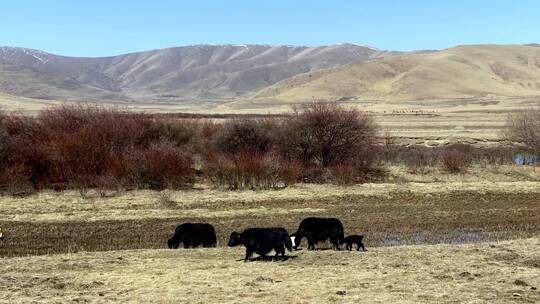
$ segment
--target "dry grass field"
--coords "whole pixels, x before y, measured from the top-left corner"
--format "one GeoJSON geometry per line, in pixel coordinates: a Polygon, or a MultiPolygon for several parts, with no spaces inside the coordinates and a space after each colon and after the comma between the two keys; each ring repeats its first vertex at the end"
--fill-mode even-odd
{"type": "Polygon", "coordinates": [[[289,253],[290,258],[284,262],[241,262],[242,250],[225,248],[185,250],[168,250],[164,249],[91,252],[3,259],[0,268],[0,300],[7,303],[52,302],[79,302],[177,303],[390,303],[538,303],[540,299],[540,272],[539,237],[521,240],[462,245],[431,245],[370,248],[368,252],[339,252],[328,250],[307,251],[302,250],[289,253]]]}
{"type": "MultiPolygon", "coordinates": [[[[351,106],[372,113],[383,131],[381,135],[385,135],[386,131],[400,144],[417,144],[431,146],[443,145],[453,142],[463,142],[482,146],[500,144],[501,140],[501,131],[504,127],[506,118],[509,113],[535,106],[540,102],[539,97],[522,97],[518,98],[486,97],[487,98],[467,99],[396,101],[373,100],[351,101],[346,103],[351,106]]],[[[184,112],[207,114],[273,114],[291,111],[291,104],[278,101],[235,100],[221,105],[180,104],[166,103],[137,103],[125,104],[118,102],[103,102],[104,105],[151,113],[161,113],[184,112]]],[[[31,99],[0,94],[0,108],[6,111],[27,114],[36,114],[42,109],[63,103],[59,101],[31,99]]]]}
{"type": "MultiPolygon", "coordinates": [[[[492,145],[501,143],[501,131],[504,127],[507,115],[514,112],[533,107],[540,102],[538,97],[505,98],[499,97],[487,97],[483,98],[471,98],[439,100],[420,100],[401,101],[371,100],[367,99],[348,101],[345,104],[373,114],[377,123],[401,144],[418,144],[434,146],[454,142],[463,142],[481,145],[492,145]]],[[[258,113],[268,113],[285,112],[291,110],[291,103],[274,100],[259,101],[255,100],[240,100],[217,107],[214,111],[226,113],[233,112],[258,113]]]]}
{"type": "Polygon", "coordinates": [[[130,191],[103,197],[91,191],[84,200],[77,191],[43,192],[24,198],[0,197],[0,226],[4,228],[5,239],[0,242],[0,303],[56,302],[251,303],[255,301],[302,303],[326,302],[345,303],[369,302],[438,303],[536,303],[540,300],[540,258],[538,254],[540,227],[540,172],[510,167],[487,172],[485,168],[474,168],[462,175],[439,175],[435,171],[426,176],[415,176],[397,167],[390,170],[401,182],[370,184],[345,187],[301,184],[282,190],[254,191],[223,191],[201,186],[193,190],[175,191],[130,191]],[[342,219],[347,234],[364,234],[368,252],[335,252],[327,244],[315,251],[302,250],[288,253],[291,258],[284,262],[259,261],[242,263],[243,249],[224,247],[230,232],[256,226],[282,226],[293,232],[301,219],[308,216],[330,216],[342,219]],[[166,250],[166,242],[177,224],[188,221],[205,221],[215,225],[218,235],[218,249],[166,250]]]}
{"type": "Polygon", "coordinates": [[[197,189],[180,191],[130,191],[122,193],[111,193],[108,198],[91,192],[84,200],[77,191],[55,192],[43,192],[24,198],[2,197],[0,207],[0,226],[4,227],[6,238],[0,247],[0,256],[10,256],[104,250],[162,248],[177,224],[186,221],[208,221],[216,226],[220,243],[224,244],[230,232],[253,226],[283,226],[291,231],[295,230],[301,219],[311,215],[338,217],[343,220],[347,233],[364,233],[369,247],[410,244],[457,243],[532,237],[540,231],[540,170],[535,171],[516,168],[492,172],[472,170],[464,175],[452,175],[433,172],[429,175],[414,175],[397,167],[390,170],[396,181],[392,183],[366,184],[346,187],[302,184],[282,190],[248,191],[231,191],[211,189],[201,185],[197,189]]]}

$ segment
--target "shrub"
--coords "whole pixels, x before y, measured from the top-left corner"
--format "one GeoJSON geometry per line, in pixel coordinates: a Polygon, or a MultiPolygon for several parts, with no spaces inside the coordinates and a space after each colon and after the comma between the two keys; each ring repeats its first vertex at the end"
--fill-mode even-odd
{"type": "Polygon", "coordinates": [[[0,113],[0,166],[4,166],[7,163],[10,156],[13,152],[12,153],[13,148],[13,144],[11,136],[9,135],[3,123],[4,119],[1,112],[0,113]]]}
{"type": "Polygon", "coordinates": [[[269,120],[238,119],[225,123],[221,129],[217,134],[215,140],[215,147],[217,151],[231,154],[241,150],[245,151],[249,151],[257,153],[264,153],[270,150],[272,145],[270,137],[270,131],[273,125],[269,120]]]}
{"type": "Polygon", "coordinates": [[[354,164],[350,163],[342,163],[329,168],[332,175],[334,182],[340,185],[349,185],[357,183],[359,170],[354,164]]]}
{"type": "Polygon", "coordinates": [[[45,149],[55,173],[49,177],[53,180],[67,180],[74,186],[78,188],[94,187],[98,186],[98,179],[105,179],[108,161],[114,155],[119,155],[131,147],[144,147],[149,145],[154,138],[149,131],[150,122],[143,115],[122,112],[116,109],[91,106],[64,106],[48,109],[40,113],[37,118],[38,122],[45,133],[44,137],[47,141],[45,149]]]}
{"type": "Polygon", "coordinates": [[[182,132],[160,126],[147,115],[130,113],[111,108],[75,105],[50,108],[40,112],[37,117],[11,116],[0,116],[0,163],[4,173],[12,169],[35,189],[50,187],[62,189],[67,186],[79,189],[84,193],[89,188],[98,188],[103,193],[123,187],[142,187],[146,188],[181,187],[192,184],[194,176],[191,157],[189,152],[180,153],[180,147],[188,138],[177,136],[182,132]]]}
{"type": "Polygon", "coordinates": [[[417,147],[408,147],[406,150],[407,154],[402,156],[403,161],[411,173],[416,173],[425,174],[428,172],[428,168],[436,166],[440,158],[440,149],[436,148],[421,147],[415,146],[417,147]]]}
{"type": "Polygon", "coordinates": [[[451,173],[459,173],[465,171],[470,164],[470,160],[469,156],[470,150],[470,146],[459,144],[446,147],[442,152],[441,157],[441,161],[444,168],[451,173]]]}
{"type": "Polygon", "coordinates": [[[243,150],[236,154],[214,154],[207,159],[205,170],[205,174],[209,181],[218,187],[224,187],[231,190],[248,189],[272,189],[289,186],[297,180],[301,169],[298,163],[284,159],[274,153],[268,153],[266,154],[243,150]]]}
{"type": "MultiPolygon", "coordinates": [[[[391,145],[378,147],[378,154],[377,162],[385,164],[391,163],[394,164],[402,164],[408,167],[409,171],[413,173],[417,173],[426,174],[428,168],[437,166],[441,161],[441,154],[447,147],[429,147],[418,145],[407,146],[391,145]]],[[[479,147],[467,146],[466,152],[471,163],[490,164],[497,165],[504,164],[508,164],[512,162],[512,158],[519,150],[513,147],[498,146],[488,147],[479,147]]]]}
{"type": "Polygon", "coordinates": [[[367,168],[363,166],[363,164],[352,161],[344,163],[338,164],[330,167],[331,178],[330,182],[340,185],[349,185],[363,183],[369,181],[382,181],[384,176],[386,175],[386,172],[382,170],[374,168],[367,168]]]}
{"type": "Polygon", "coordinates": [[[8,167],[4,166],[0,167],[0,194],[4,193],[8,194],[12,196],[17,196],[29,194],[33,192],[34,188],[32,184],[30,183],[28,173],[27,167],[22,164],[14,164],[8,167]]]}
{"type": "Polygon", "coordinates": [[[540,104],[535,108],[528,109],[514,114],[508,115],[506,122],[506,127],[502,135],[508,140],[512,142],[524,145],[529,151],[534,153],[540,157],[540,104]]]}
{"type": "Polygon", "coordinates": [[[292,160],[288,160],[282,157],[277,153],[267,153],[264,159],[264,167],[266,170],[266,178],[268,181],[268,187],[273,188],[287,187],[297,182],[302,171],[302,166],[298,161],[292,160]]]}
{"type": "Polygon", "coordinates": [[[497,165],[508,164],[512,163],[513,157],[520,151],[514,147],[495,146],[493,147],[484,147],[471,149],[471,153],[470,157],[472,162],[479,163],[497,165]]]}
{"type": "Polygon", "coordinates": [[[196,138],[198,130],[198,125],[197,121],[193,120],[157,120],[154,126],[157,137],[164,141],[168,141],[175,144],[177,147],[184,146],[190,143],[196,138]]]}
{"type": "Polygon", "coordinates": [[[281,144],[281,150],[283,154],[291,158],[295,158],[307,163],[315,161],[325,167],[345,162],[352,159],[369,164],[374,156],[372,146],[374,144],[377,128],[371,116],[355,109],[349,109],[337,103],[314,102],[295,110],[292,116],[286,120],[283,130],[284,134],[281,144]]]}
{"type": "Polygon", "coordinates": [[[155,190],[162,190],[166,188],[181,188],[193,186],[194,180],[194,171],[192,167],[192,156],[186,153],[181,153],[170,143],[163,142],[155,144],[147,149],[141,150],[132,150],[127,153],[124,162],[116,165],[117,174],[121,176],[126,180],[128,185],[132,185],[138,188],[147,188],[155,190]]]}

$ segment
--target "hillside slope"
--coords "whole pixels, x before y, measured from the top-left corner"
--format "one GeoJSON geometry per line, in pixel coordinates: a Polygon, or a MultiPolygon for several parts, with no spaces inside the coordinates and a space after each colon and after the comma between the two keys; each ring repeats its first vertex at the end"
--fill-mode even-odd
{"type": "Polygon", "coordinates": [[[42,99],[100,100],[104,99],[158,101],[179,101],[189,99],[226,99],[257,91],[272,84],[295,75],[320,69],[331,68],[357,61],[380,57],[388,53],[367,47],[350,44],[342,44],[320,47],[253,45],[201,45],[171,48],[100,58],[81,58],[60,56],[30,49],[7,47],[0,47],[0,93],[42,99]]]}
{"type": "Polygon", "coordinates": [[[282,81],[262,90],[252,97],[256,100],[277,100],[285,102],[294,102],[310,100],[314,98],[337,100],[415,100],[471,98],[497,96],[540,96],[540,47],[532,45],[528,46],[514,45],[505,46],[493,45],[477,45],[475,46],[461,46],[440,51],[412,53],[361,62],[354,63],[337,68],[313,73],[305,73],[282,81]]]}

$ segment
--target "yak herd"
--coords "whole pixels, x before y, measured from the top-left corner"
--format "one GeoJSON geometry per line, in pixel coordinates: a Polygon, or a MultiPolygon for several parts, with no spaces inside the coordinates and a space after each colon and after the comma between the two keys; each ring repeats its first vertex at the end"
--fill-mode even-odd
{"type": "MultiPolygon", "coordinates": [[[[363,241],[363,235],[350,235],[344,238],[344,231],[343,226],[340,220],[335,218],[325,218],[309,217],[302,220],[296,232],[290,235],[286,229],[280,227],[270,228],[249,228],[240,233],[236,232],[232,232],[229,238],[228,247],[243,245],[246,249],[244,261],[250,260],[254,252],[263,258],[274,249],[276,259],[286,260],[285,254],[286,250],[290,251],[297,250],[302,240],[306,237],[308,245],[308,250],[314,250],[317,243],[329,240],[332,244],[334,249],[341,250],[341,245],[345,244],[345,248],[350,251],[355,244],[357,250],[361,250],[366,251],[363,241]]],[[[182,244],[184,248],[195,248],[201,246],[205,248],[216,247],[217,243],[216,231],[212,225],[207,223],[185,223],[176,227],[174,234],[167,242],[169,248],[176,249],[182,244]]],[[[2,228],[0,228],[0,241],[4,239],[2,228]]]]}
{"type": "MultiPolygon", "coordinates": [[[[228,247],[243,245],[246,249],[244,261],[249,261],[254,252],[263,258],[274,249],[275,253],[275,259],[286,259],[285,254],[285,248],[289,251],[297,250],[303,238],[307,239],[309,250],[314,250],[317,243],[329,240],[332,244],[334,249],[340,250],[343,243],[348,251],[352,250],[353,245],[356,245],[356,250],[361,250],[366,251],[363,241],[363,235],[350,235],[344,238],[344,231],[343,226],[340,220],[335,218],[326,218],[310,217],[302,220],[296,232],[290,235],[285,228],[249,228],[240,233],[236,232],[232,232],[229,238],[228,247]]],[[[215,230],[212,225],[205,223],[185,223],[176,227],[173,237],[168,240],[168,247],[175,250],[182,243],[184,248],[195,248],[202,245],[205,248],[217,246],[217,239],[215,230]]]]}

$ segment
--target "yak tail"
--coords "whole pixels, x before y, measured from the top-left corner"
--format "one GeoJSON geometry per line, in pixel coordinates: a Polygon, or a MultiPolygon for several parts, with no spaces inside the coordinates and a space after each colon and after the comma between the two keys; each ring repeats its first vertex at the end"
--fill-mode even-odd
{"type": "Polygon", "coordinates": [[[286,238],[285,245],[288,251],[292,252],[293,250],[292,241],[290,237],[291,236],[287,236],[286,238]]]}

